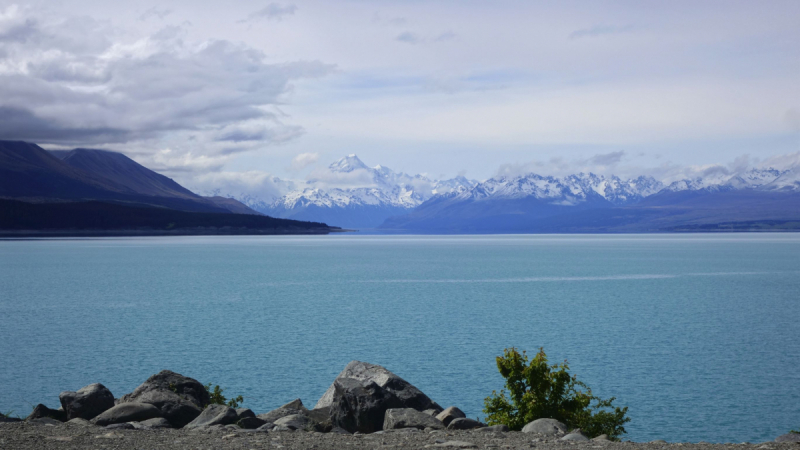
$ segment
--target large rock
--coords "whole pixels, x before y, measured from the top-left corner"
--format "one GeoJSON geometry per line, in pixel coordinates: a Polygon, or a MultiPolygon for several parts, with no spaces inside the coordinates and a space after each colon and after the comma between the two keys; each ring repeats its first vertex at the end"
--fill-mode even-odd
{"type": "Polygon", "coordinates": [[[419,411],[430,409],[441,409],[441,407],[418,389],[395,374],[380,366],[352,360],[337,377],[329,388],[316,404],[315,409],[330,408],[330,415],[333,426],[339,427],[351,432],[371,433],[382,429],[386,410],[400,408],[410,408],[419,411]]]}
{"type": "Polygon", "coordinates": [[[787,433],[776,438],[774,442],[800,442],[800,433],[787,433]]]}
{"type": "Polygon", "coordinates": [[[426,428],[440,429],[444,429],[444,424],[439,420],[423,412],[408,408],[402,408],[398,409],[390,409],[386,410],[384,418],[383,429],[386,430],[406,428],[414,428],[422,430],[426,428]]]}
{"type": "Polygon", "coordinates": [[[205,408],[200,415],[184,427],[185,429],[205,428],[217,425],[226,425],[233,424],[239,419],[234,409],[226,405],[212,404],[205,408]]]}
{"type": "Polygon", "coordinates": [[[466,416],[459,408],[452,406],[446,409],[435,416],[438,420],[442,422],[445,426],[449,425],[452,420],[459,418],[465,418],[466,416]]]}
{"type": "Polygon", "coordinates": [[[487,425],[476,420],[467,418],[456,418],[451,421],[447,427],[448,430],[468,430],[482,428],[487,425]]]}
{"type": "Polygon", "coordinates": [[[280,418],[273,423],[277,426],[282,426],[292,430],[307,431],[320,431],[318,423],[306,415],[298,414],[293,414],[280,418]]]}
{"type": "Polygon", "coordinates": [[[122,403],[115,406],[92,419],[91,422],[99,426],[105,426],[113,424],[132,422],[138,422],[161,417],[161,411],[152,404],[132,402],[130,403],[122,403]]]}
{"type": "Polygon", "coordinates": [[[237,420],[236,425],[243,429],[257,429],[266,424],[267,422],[256,417],[244,417],[237,420]]]}
{"type": "Polygon", "coordinates": [[[95,383],[84,387],[75,392],[71,391],[62,392],[59,396],[60,402],[68,420],[76,418],[82,418],[88,420],[113,407],[115,404],[114,396],[106,387],[99,383],[95,383]]]}
{"type": "Polygon", "coordinates": [[[210,402],[208,393],[202,384],[196,380],[170,371],[164,370],[149,378],[131,393],[125,395],[119,400],[119,404],[135,402],[152,404],[160,410],[162,417],[168,420],[173,427],[179,428],[184,426],[199,416],[202,411],[210,402]]]}
{"type": "Polygon", "coordinates": [[[65,411],[62,409],[52,409],[42,404],[37,404],[34,408],[32,412],[25,420],[31,420],[40,418],[47,417],[64,422],[67,420],[65,411]]]}
{"type": "Polygon", "coordinates": [[[525,425],[521,431],[524,433],[532,433],[544,435],[559,435],[567,433],[567,426],[558,420],[546,418],[542,418],[533,421],[525,425]]]}

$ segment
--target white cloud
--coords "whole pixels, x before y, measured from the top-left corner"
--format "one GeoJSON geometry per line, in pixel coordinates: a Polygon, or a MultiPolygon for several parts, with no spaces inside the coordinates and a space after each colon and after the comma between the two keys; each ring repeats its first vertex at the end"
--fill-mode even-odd
{"type": "Polygon", "coordinates": [[[315,163],[319,160],[319,153],[301,153],[293,158],[290,166],[291,170],[296,172],[301,170],[315,163]]]}

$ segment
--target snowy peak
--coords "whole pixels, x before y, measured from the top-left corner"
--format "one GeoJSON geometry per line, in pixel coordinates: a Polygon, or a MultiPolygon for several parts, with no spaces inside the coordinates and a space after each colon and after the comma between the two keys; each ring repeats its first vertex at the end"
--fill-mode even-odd
{"type": "Polygon", "coordinates": [[[358,169],[366,170],[370,169],[354,154],[351,154],[345,157],[344,157],[333,163],[329,167],[329,169],[334,172],[341,173],[348,173],[358,169]]]}
{"type": "Polygon", "coordinates": [[[794,170],[786,170],[782,171],[772,168],[760,169],[754,168],[747,171],[735,174],[716,172],[699,178],[680,180],[672,183],[663,190],[671,192],[688,191],[727,191],[745,189],[768,190],[783,190],[800,191],[800,183],[795,183],[797,176],[792,174],[794,170]]]}

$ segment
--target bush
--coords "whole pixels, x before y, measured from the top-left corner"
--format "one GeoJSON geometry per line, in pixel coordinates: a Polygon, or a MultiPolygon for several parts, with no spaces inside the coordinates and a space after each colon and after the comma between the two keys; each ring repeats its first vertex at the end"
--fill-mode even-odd
{"type": "Polygon", "coordinates": [[[223,395],[224,389],[219,386],[220,385],[215,385],[213,389],[211,389],[211,383],[204,385],[206,390],[209,394],[210,400],[210,404],[217,404],[226,405],[232,408],[238,408],[240,404],[244,402],[244,398],[240,395],[229,400],[223,395]]]}
{"type": "Polygon", "coordinates": [[[631,420],[626,415],[628,408],[613,407],[614,397],[604,400],[594,396],[590,388],[569,373],[567,363],[548,365],[548,359],[542,348],[530,362],[525,352],[520,353],[516,348],[505,349],[503,356],[496,358],[498,368],[502,376],[506,379],[505,386],[508,392],[508,398],[505,390],[501,390],[499,396],[495,390],[485,401],[484,411],[487,415],[487,423],[491,425],[505,424],[512,430],[519,430],[528,423],[539,418],[551,418],[564,422],[570,429],[579,428],[590,437],[605,434],[611,439],[617,440],[620,435],[626,433],[623,425],[631,420]]]}

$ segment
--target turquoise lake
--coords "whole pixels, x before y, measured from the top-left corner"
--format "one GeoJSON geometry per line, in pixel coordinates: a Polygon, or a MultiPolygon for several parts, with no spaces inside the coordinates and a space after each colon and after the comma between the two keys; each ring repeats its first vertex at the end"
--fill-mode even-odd
{"type": "Polygon", "coordinates": [[[305,237],[173,237],[0,241],[0,411],[26,416],[37,402],[57,408],[59,392],[101,381],[118,397],[131,391],[152,374],[166,368],[226,388],[226,394],[245,396],[245,405],[260,414],[298,397],[311,408],[348,361],[360,360],[383,365],[419,388],[444,407],[457,405],[471,418],[482,418],[483,399],[503,384],[494,359],[512,345],[532,353],[542,346],[553,362],[568,360],[572,371],[602,397],[616,396],[618,405],[629,406],[628,440],[763,442],[800,427],[800,238],[799,234],[444,236],[363,236],[342,234],[305,237]]]}

